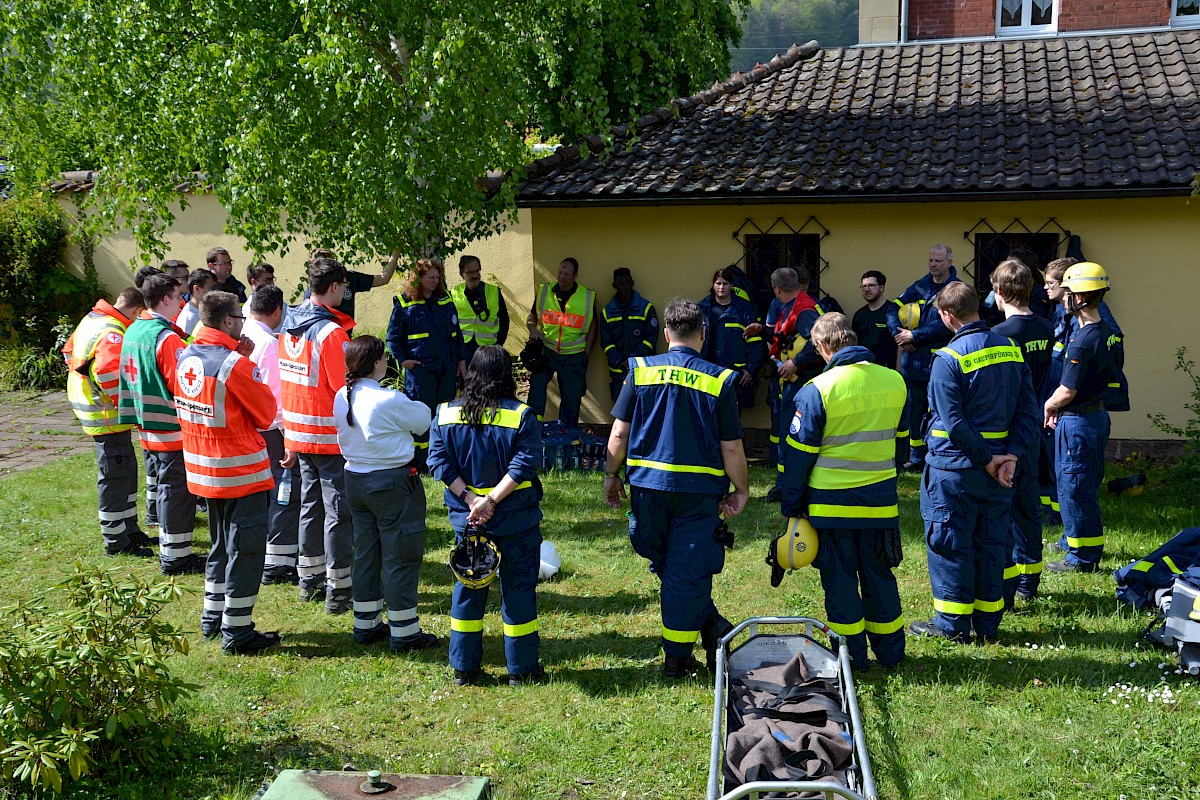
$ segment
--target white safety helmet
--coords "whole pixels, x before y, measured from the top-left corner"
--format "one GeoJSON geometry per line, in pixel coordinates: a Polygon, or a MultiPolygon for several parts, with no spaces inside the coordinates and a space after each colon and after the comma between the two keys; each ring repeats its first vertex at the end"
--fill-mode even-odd
{"type": "Polygon", "coordinates": [[[539,581],[546,581],[551,579],[560,571],[562,563],[561,558],[552,542],[543,539],[540,549],[540,560],[538,578],[539,581]]]}

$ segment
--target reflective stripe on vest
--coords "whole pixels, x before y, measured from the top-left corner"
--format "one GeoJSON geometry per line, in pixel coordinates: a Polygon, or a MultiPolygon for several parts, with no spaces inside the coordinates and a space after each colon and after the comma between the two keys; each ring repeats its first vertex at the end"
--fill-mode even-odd
{"type": "Polygon", "coordinates": [[[466,296],[466,284],[462,283],[454,287],[452,294],[459,318],[459,327],[465,341],[474,340],[477,345],[482,346],[497,344],[500,326],[499,314],[500,310],[500,295],[498,287],[483,282],[486,319],[476,316],[476,311],[466,296]]]}
{"type": "Polygon", "coordinates": [[[635,359],[634,381],[636,386],[663,385],[676,385],[719,397],[724,383],[734,374],[732,370],[726,369],[716,376],[687,368],[669,365],[657,366],[646,366],[642,358],[635,359]]]}
{"type": "Polygon", "coordinates": [[[582,353],[586,351],[586,334],[590,326],[595,297],[594,292],[580,285],[568,299],[566,309],[560,307],[557,295],[552,291],[554,284],[542,284],[539,294],[539,306],[542,310],[541,315],[541,328],[544,340],[553,347],[556,353],[566,355],[582,353]]]}
{"type": "Polygon", "coordinates": [[[1024,360],[1021,349],[1014,345],[982,348],[962,356],[948,346],[938,351],[956,359],[959,364],[963,374],[968,374],[982,368],[995,364],[1016,362],[1021,364],[1024,360]]]}
{"type": "MultiPolygon", "coordinates": [[[[892,370],[872,364],[856,363],[839,366],[818,375],[811,382],[821,395],[826,417],[822,441],[810,475],[809,484],[813,489],[836,490],[863,487],[895,477],[895,439],[899,418],[905,403],[906,389],[902,378],[892,370]]],[[[799,446],[811,452],[811,446],[799,446]]],[[[795,446],[794,439],[787,440],[795,446]]]]}
{"type": "MultiPolygon", "coordinates": [[[[519,403],[516,409],[497,408],[493,410],[491,414],[484,414],[481,424],[514,429],[519,428],[522,416],[530,407],[519,403]]],[[[462,418],[462,406],[441,405],[438,410],[438,425],[459,424],[469,424],[462,418]]]]}
{"type": "Polygon", "coordinates": [[[94,315],[90,313],[80,323],[75,332],[74,346],[67,384],[67,395],[73,411],[80,422],[85,434],[95,436],[132,429],[132,424],[119,424],[119,409],[117,400],[119,377],[117,372],[99,374],[94,372],[93,363],[96,352],[109,333],[124,334],[126,327],[109,315],[94,315]],[[88,375],[84,375],[76,370],[86,365],[88,375]],[[106,384],[112,387],[111,395],[106,389],[106,384]]]}

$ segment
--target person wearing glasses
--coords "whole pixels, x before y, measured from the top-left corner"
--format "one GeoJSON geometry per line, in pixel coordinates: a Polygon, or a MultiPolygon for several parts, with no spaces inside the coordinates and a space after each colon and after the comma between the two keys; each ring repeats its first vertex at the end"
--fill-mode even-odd
{"type": "Polygon", "coordinates": [[[481,347],[494,344],[502,346],[506,343],[510,321],[507,306],[499,287],[482,281],[482,266],[479,257],[467,254],[460,257],[458,271],[463,281],[455,286],[451,293],[458,315],[458,322],[463,341],[463,361],[469,363],[475,352],[481,347]]]}
{"type": "Polygon", "coordinates": [[[885,367],[895,369],[897,365],[897,345],[888,328],[886,301],[884,295],[886,284],[886,276],[878,270],[869,270],[861,276],[861,291],[866,304],[854,313],[851,326],[861,346],[870,350],[875,363],[885,367]]]}
{"type": "Polygon", "coordinates": [[[232,275],[233,262],[228,251],[222,247],[213,247],[206,255],[207,268],[216,276],[217,282],[212,290],[229,292],[237,296],[239,303],[244,304],[247,300],[246,286],[232,275]]]}

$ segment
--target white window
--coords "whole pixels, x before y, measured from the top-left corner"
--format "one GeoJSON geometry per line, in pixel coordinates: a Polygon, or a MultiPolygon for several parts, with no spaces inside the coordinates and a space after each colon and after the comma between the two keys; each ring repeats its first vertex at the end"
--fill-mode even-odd
{"type": "MultiPolygon", "coordinates": [[[[997,13],[997,34],[1002,36],[1007,35],[1025,35],[1033,33],[1053,33],[1057,27],[1057,0],[998,0],[997,13]]],[[[1200,0],[1172,0],[1179,3],[1196,3],[1200,0]]]]}
{"type": "Polygon", "coordinates": [[[1200,26],[1200,0],[1172,0],[1172,12],[1171,21],[1172,25],[1185,27],[1200,26]]]}

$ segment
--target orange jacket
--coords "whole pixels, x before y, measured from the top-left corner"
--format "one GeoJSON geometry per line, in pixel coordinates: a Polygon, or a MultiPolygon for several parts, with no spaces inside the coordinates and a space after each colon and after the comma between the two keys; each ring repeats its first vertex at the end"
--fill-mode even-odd
{"type": "Polygon", "coordinates": [[[292,451],[311,454],[340,454],[332,409],[335,393],[345,385],[345,349],[349,342],[348,331],[355,325],[352,319],[341,313],[314,302],[310,299],[293,310],[289,327],[280,333],[279,363],[281,383],[285,448],[292,451]]]}
{"type": "Polygon", "coordinates": [[[259,372],[251,360],[233,351],[239,344],[222,331],[204,327],[181,355],[175,373],[175,402],[183,435],[183,446],[188,488],[195,495],[210,498],[238,498],[275,488],[265,443],[258,430],[268,428],[276,415],[276,401],[269,387],[259,381],[259,372]]]}
{"type": "Polygon", "coordinates": [[[131,321],[105,300],[100,299],[72,334],[62,352],[68,364],[68,399],[86,434],[96,436],[128,430],[133,426],[119,423],[118,397],[120,358],[125,331],[131,321]]]}

